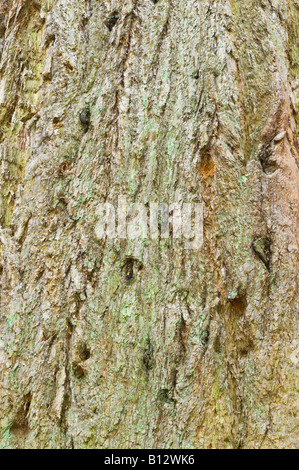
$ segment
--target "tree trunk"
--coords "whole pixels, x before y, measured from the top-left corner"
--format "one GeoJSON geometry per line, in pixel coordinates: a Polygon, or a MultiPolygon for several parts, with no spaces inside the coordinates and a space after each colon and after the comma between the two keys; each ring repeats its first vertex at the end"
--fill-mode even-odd
{"type": "Polygon", "coordinates": [[[1,275],[0,336],[0,443],[5,448],[296,448],[299,346],[298,335],[298,144],[296,124],[299,103],[298,54],[299,0],[0,0],[0,221],[0,271],[1,275]],[[203,204],[203,242],[200,249],[186,249],[184,238],[131,239],[118,236],[101,238],[97,232],[100,204],[107,202],[116,208],[120,197],[143,204],[148,212],[151,203],[203,204]]]}

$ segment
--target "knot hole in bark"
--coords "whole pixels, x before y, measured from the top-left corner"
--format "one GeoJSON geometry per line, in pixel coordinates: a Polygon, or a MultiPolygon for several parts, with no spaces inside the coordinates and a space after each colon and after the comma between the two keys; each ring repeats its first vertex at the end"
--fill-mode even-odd
{"type": "Polygon", "coordinates": [[[31,393],[28,393],[28,394],[24,396],[23,401],[17,413],[13,423],[10,430],[12,434],[16,436],[17,437],[25,437],[29,434],[30,430],[28,418],[32,397],[31,393]]]}
{"type": "Polygon", "coordinates": [[[113,11],[105,21],[104,23],[105,25],[108,29],[111,32],[114,27],[116,24],[119,18],[119,14],[117,11],[113,11]]]}
{"type": "Polygon", "coordinates": [[[215,175],[216,167],[215,163],[212,158],[210,154],[204,154],[201,158],[200,164],[199,167],[200,172],[204,180],[206,180],[209,176],[213,176],[215,175]]]}
{"type": "Polygon", "coordinates": [[[270,174],[274,173],[277,169],[278,168],[277,163],[274,159],[273,156],[273,147],[272,143],[267,142],[262,145],[259,155],[259,159],[262,166],[263,172],[266,174],[270,174]]]}
{"type": "Polygon", "coordinates": [[[86,371],[83,366],[75,362],[73,364],[73,368],[74,374],[77,379],[81,379],[81,378],[85,377],[86,373],[86,371]]]}
{"type": "Polygon", "coordinates": [[[56,117],[58,116],[54,117],[52,122],[53,124],[53,128],[56,129],[57,129],[63,126],[63,121],[61,117],[56,117]]]}
{"type": "Polygon", "coordinates": [[[134,275],[134,260],[130,259],[126,262],[124,269],[125,280],[130,281],[133,279],[134,275]]]}
{"type": "Polygon", "coordinates": [[[264,264],[268,271],[270,269],[271,257],[271,243],[269,239],[264,237],[258,237],[253,241],[252,246],[253,250],[256,255],[264,264]]]}
{"type": "Polygon", "coordinates": [[[81,343],[79,347],[78,354],[81,360],[84,361],[88,360],[90,358],[91,354],[90,350],[85,343],[81,343]]]}
{"type": "Polygon", "coordinates": [[[229,308],[232,315],[236,317],[240,317],[244,315],[247,307],[247,303],[246,296],[244,295],[240,295],[229,299],[229,308]]]}
{"type": "Polygon", "coordinates": [[[209,343],[210,332],[207,328],[205,331],[204,329],[201,335],[200,340],[200,341],[203,347],[207,347],[208,341],[209,343]]]}
{"type": "Polygon", "coordinates": [[[91,115],[90,108],[88,107],[86,107],[82,109],[79,114],[79,118],[81,123],[84,127],[85,128],[85,132],[87,131],[90,125],[90,121],[91,115]]]}
{"type": "Polygon", "coordinates": [[[128,258],[127,258],[123,266],[123,268],[124,276],[126,281],[129,282],[133,280],[136,272],[140,271],[141,267],[142,269],[142,264],[137,260],[131,257],[130,257],[128,258]]]}

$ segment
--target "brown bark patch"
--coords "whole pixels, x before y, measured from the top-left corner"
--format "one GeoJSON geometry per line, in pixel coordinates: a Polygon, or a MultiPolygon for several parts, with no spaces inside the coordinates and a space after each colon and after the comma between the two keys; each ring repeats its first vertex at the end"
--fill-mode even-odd
{"type": "Polygon", "coordinates": [[[241,296],[230,300],[230,306],[229,304],[230,311],[233,316],[235,316],[239,317],[244,315],[247,305],[246,297],[245,296],[241,296]]]}
{"type": "Polygon", "coordinates": [[[211,176],[214,176],[216,171],[216,166],[211,156],[209,155],[205,155],[201,160],[199,168],[200,172],[202,175],[204,180],[211,176]]]}

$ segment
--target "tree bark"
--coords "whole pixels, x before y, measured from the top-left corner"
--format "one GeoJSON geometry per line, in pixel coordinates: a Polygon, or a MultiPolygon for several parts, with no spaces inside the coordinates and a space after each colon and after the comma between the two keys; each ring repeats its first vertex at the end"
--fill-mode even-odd
{"type": "Polygon", "coordinates": [[[289,448],[298,447],[298,375],[299,348],[298,331],[298,123],[299,89],[298,66],[299,0],[0,0],[0,223],[0,333],[0,441],[3,448],[289,448]],[[108,202],[116,206],[120,195],[126,196],[128,203],[202,203],[204,208],[204,238],[201,250],[186,250],[182,240],[156,240],[100,239],[96,232],[99,204],[108,202]]]}

